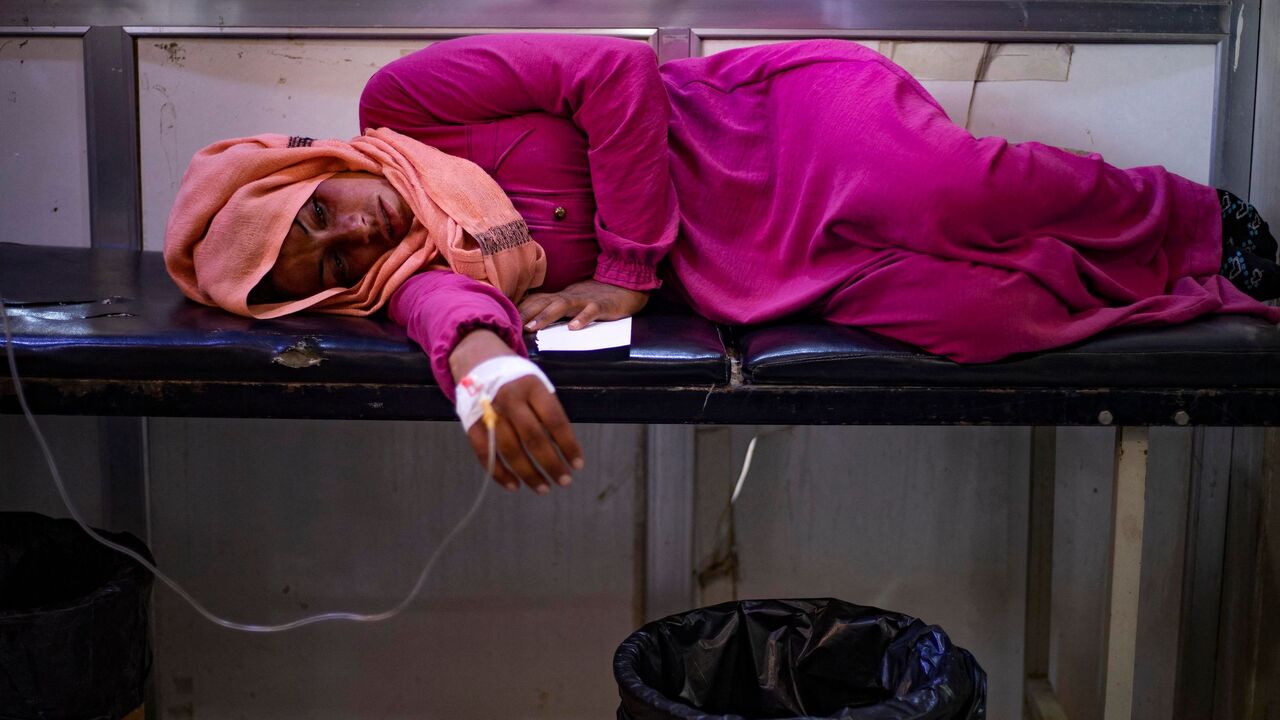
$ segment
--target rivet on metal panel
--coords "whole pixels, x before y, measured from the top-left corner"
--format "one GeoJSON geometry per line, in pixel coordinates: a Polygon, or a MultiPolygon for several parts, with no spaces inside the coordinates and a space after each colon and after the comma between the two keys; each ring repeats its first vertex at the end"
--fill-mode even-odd
{"type": "Polygon", "coordinates": [[[1114,418],[1111,412],[1106,410],[1104,410],[1099,413],[1098,418],[1098,422],[1103,425],[1109,425],[1113,422],[1114,418]]]}
{"type": "Polygon", "coordinates": [[[1184,426],[1188,424],[1190,420],[1189,414],[1183,410],[1178,410],[1173,417],[1175,423],[1180,426],[1184,426]]]}

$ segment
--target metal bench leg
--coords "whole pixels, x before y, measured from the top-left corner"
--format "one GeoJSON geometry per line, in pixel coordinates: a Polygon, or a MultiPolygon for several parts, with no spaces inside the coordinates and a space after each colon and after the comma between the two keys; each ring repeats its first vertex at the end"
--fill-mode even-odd
{"type": "Polygon", "coordinates": [[[1148,427],[1122,427],[1117,430],[1114,480],[1107,624],[1105,640],[1105,673],[1104,720],[1130,720],[1132,712],[1144,522],[1148,445],[1148,427]]]}

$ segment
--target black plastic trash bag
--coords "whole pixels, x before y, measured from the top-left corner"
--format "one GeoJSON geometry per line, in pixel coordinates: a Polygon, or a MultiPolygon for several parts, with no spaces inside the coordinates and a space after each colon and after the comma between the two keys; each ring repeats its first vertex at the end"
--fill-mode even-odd
{"type": "MultiPolygon", "coordinates": [[[[33,513],[0,513],[0,720],[42,720],[58,718],[118,720],[142,704],[144,686],[151,664],[148,630],[151,574],[131,559],[92,540],[72,520],[56,520],[33,513]]],[[[102,533],[109,538],[151,558],[144,544],[127,533],[102,533]]]]}
{"type": "Polygon", "coordinates": [[[624,641],[614,656],[614,672],[621,698],[618,720],[741,718],[836,718],[848,720],[928,719],[985,719],[986,675],[969,652],[953,645],[942,629],[901,614],[830,599],[811,600],[754,600],[726,603],[679,614],[647,624],[624,641]]]}

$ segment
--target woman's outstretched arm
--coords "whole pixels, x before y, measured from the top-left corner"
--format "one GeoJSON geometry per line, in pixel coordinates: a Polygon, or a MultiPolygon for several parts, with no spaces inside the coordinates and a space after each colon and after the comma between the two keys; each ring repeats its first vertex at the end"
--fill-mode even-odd
{"type": "MultiPolygon", "coordinates": [[[[391,319],[404,326],[409,336],[418,342],[428,356],[434,376],[447,397],[454,401],[456,381],[484,361],[505,355],[527,355],[519,327],[520,317],[512,303],[495,288],[447,270],[432,270],[411,277],[392,297],[389,306],[391,319]]],[[[539,494],[546,494],[550,488],[539,467],[561,485],[582,463],[582,453],[558,400],[536,378],[529,376],[502,385],[493,401],[499,417],[496,437],[498,450],[505,462],[495,468],[495,480],[514,491],[522,481],[539,494]]],[[[468,431],[468,440],[483,465],[488,455],[487,434],[479,422],[468,431]]]]}
{"type": "Polygon", "coordinates": [[[677,206],[668,168],[667,129],[669,107],[652,48],[641,42],[614,38],[571,35],[528,34],[477,36],[440,42],[388,64],[371,78],[360,100],[361,127],[385,126],[411,135],[426,127],[480,123],[537,111],[569,118],[587,137],[591,179],[597,206],[596,233],[601,249],[594,280],[638,292],[658,288],[656,267],[675,239],[678,223],[677,206]]]}

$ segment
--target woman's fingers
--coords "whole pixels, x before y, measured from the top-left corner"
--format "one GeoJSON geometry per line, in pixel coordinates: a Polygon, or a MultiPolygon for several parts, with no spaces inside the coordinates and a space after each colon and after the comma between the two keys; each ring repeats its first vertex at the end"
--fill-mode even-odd
{"type": "Polygon", "coordinates": [[[518,479],[539,494],[549,494],[551,481],[564,486],[571,482],[572,460],[581,458],[581,451],[569,428],[567,419],[555,398],[535,376],[525,376],[504,385],[497,393],[493,404],[498,416],[498,449],[507,465],[503,481],[518,479]]]}
{"type": "Polygon", "coordinates": [[[527,296],[520,304],[518,308],[522,322],[527,322],[539,313],[558,296],[554,294],[536,293],[527,296]]]}
{"type": "Polygon", "coordinates": [[[571,481],[569,464],[556,447],[551,437],[538,417],[527,404],[515,410],[511,419],[516,430],[527,458],[537,473],[539,482],[548,479],[562,486],[567,486],[571,481]]]}
{"type": "MultiPolygon", "coordinates": [[[[488,432],[483,423],[477,422],[468,431],[468,438],[475,454],[482,467],[489,473],[489,461],[488,432]]],[[[494,480],[510,491],[517,491],[521,480],[512,473],[496,452],[494,458],[494,464],[491,475],[494,480]]]]}
{"type": "MultiPolygon", "coordinates": [[[[497,450],[492,475],[495,481],[504,486],[507,490],[516,491],[522,483],[527,485],[538,494],[545,495],[551,490],[546,478],[532,462],[525,450],[516,424],[500,416],[495,432],[497,450]]],[[[483,423],[476,423],[468,432],[468,436],[478,460],[487,472],[489,458],[488,433],[483,423]]]]}
{"type": "Polygon", "coordinates": [[[543,387],[540,386],[531,391],[530,405],[562,455],[571,465],[574,470],[581,470],[584,465],[583,455],[564,410],[558,399],[543,387]]]}
{"type": "Polygon", "coordinates": [[[527,429],[517,429],[516,422],[509,411],[500,412],[499,422],[500,426],[498,448],[506,464],[507,470],[539,495],[547,495],[550,491],[549,483],[537,466],[535,466],[525,449],[521,436],[522,430],[527,433],[527,429]]]}
{"type": "Polygon", "coordinates": [[[575,330],[583,328],[598,318],[601,314],[601,307],[599,303],[593,301],[587,303],[575,317],[570,321],[569,326],[571,330],[575,330]]]}
{"type": "Polygon", "coordinates": [[[563,297],[555,296],[553,300],[549,303],[530,321],[526,322],[526,328],[530,330],[536,330],[547,326],[573,312],[575,308],[571,307],[570,302],[563,297]]]}
{"type": "MultiPolygon", "coordinates": [[[[537,377],[527,376],[510,382],[500,388],[492,402],[498,418],[494,434],[496,441],[496,462],[492,472],[494,479],[509,490],[517,490],[522,482],[541,495],[549,494],[551,482],[568,486],[573,470],[582,469],[584,463],[581,448],[560,402],[537,377]]],[[[487,468],[489,449],[489,433],[480,421],[469,428],[467,434],[477,459],[487,468]]]]}
{"type": "Polygon", "coordinates": [[[580,329],[597,320],[610,320],[631,316],[644,307],[648,298],[648,293],[633,291],[590,280],[574,284],[556,293],[539,293],[528,296],[520,305],[519,310],[526,329],[534,332],[564,317],[572,317],[570,329],[580,329]]]}

